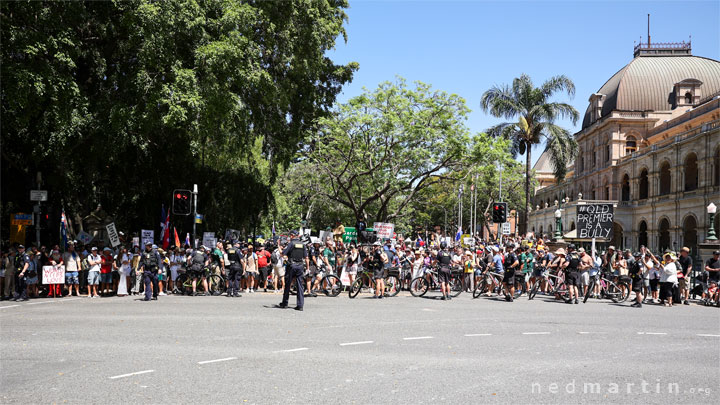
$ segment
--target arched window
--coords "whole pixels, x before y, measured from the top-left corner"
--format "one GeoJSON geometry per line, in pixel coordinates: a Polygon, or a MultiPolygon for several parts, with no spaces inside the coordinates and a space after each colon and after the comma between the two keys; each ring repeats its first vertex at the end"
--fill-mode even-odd
{"type": "Polygon", "coordinates": [[[572,220],[570,227],[570,231],[575,230],[576,228],[575,222],[573,221],[572,220]]]}
{"type": "Polygon", "coordinates": [[[605,147],[605,160],[606,162],[610,162],[611,158],[611,143],[609,140],[605,147]]]}
{"type": "Polygon", "coordinates": [[[637,150],[637,142],[634,136],[630,136],[626,138],[625,152],[625,156],[631,154],[637,150]]]}
{"type": "Polygon", "coordinates": [[[685,104],[693,104],[692,100],[693,98],[691,93],[690,92],[686,92],[685,95],[685,104]]]}
{"type": "Polygon", "coordinates": [[[597,163],[597,153],[598,152],[594,151],[592,153],[592,167],[595,168],[597,163]]]}
{"type": "Polygon", "coordinates": [[[610,244],[615,245],[619,252],[624,249],[624,244],[623,229],[621,225],[617,222],[613,222],[613,237],[610,244]]]}
{"type": "Polygon", "coordinates": [[[659,224],[659,245],[660,252],[664,252],[664,250],[670,248],[670,226],[669,221],[664,217],[659,224]]]}
{"type": "Polygon", "coordinates": [[[596,199],[596,191],[594,181],[590,186],[590,194],[589,199],[594,200],[596,199]]]}
{"type": "Polygon", "coordinates": [[[648,173],[647,169],[643,169],[640,174],[639,185],[639,199],[647,199],[648,197],[649,182],[648,179],[648,173]]]}
{"type": "Polygon", "coordinates": [[[659,181],[660,179],[659,195],[668,195],[671,191],[671,180],[670,165],[668,162],[664,162],[660,168],[660,174],[659,181]]]}
{"type": "Polygon", "coordinates": [[[647,223],[645,221],[641,221],[639,225],[638,243],[638,247],[645,246],[647,248],[648,244],[647,223]]]}
{"type": "Polygon", "coordinates": [[[691,251],[691,255],[696,254],[697,248],[698,237],[697,232],[697,222],[694,216],[690,215],[683,222],[683,245],[689,247],[691,251]]]}
{"type": "Polygon", "coordinates": [[[698,188],[698,170],[697,157],[695,153],[690,153],[685,161],[684,169],[685,171],[685,191],[690,191],[694,190],[698,188]]]}
{"type": "Polygon", "coordinates": [[[539,236],[542,237],[543,237],[543,225],[540,225],[539,232],[539,236]]]}
{"type": "Polygon", "coordinates": [[[577,168],[578,173],[582,173],[584,169],[583,164],[583,152],[580,148],[578,151],[577,168]]]}
{"type": "Polygon", "coordinates": [[[714,160],[714,185],[716,186],[720,186],[720,146],[718,146],[715,151],[714,160]]]}
{"type": "Polygon", "coordinates": [[[629,201],[630,199],[630,183],[628,174],[624,174],[622,181],[621,200],[624,201],[629,201]]]}

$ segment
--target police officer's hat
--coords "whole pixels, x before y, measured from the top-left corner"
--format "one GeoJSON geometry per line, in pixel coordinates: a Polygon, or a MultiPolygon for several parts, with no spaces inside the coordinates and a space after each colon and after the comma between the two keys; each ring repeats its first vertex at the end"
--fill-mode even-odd
{"type": "Polygon", "coordinates": [[[149,241],[148,240],[145,244],[145,246],[152,245],[153,245],[153,243],[149,241]]]}
{"type": "Polygon", "coordinates": [[[17,249],[25,249],[25,246],[21,244],[17,246],[17,249]]]}
{"type": "Polygon", "coordinates": [[[576,248],[576,246],[575,245],[571,243],[572,244],[570,244],[566,247],[570,250],[575,250],[576,248]]]}
{"type": "Polygon", "coordinates": [[[382,243],[379,241],[377,241],[373,243],[373,246],[382,246],[382,243]]]}
{"type": "Polygon", "coordinates": [[[642,256],[643,255],[639,252],[636,252],[632,255],[636,258],[638,258],[642,256]]]}
{"type": "Polygon", "coordinates": [[[152,244],[152,249],[156,249],[159,247],[155,244],[152,244]]]}

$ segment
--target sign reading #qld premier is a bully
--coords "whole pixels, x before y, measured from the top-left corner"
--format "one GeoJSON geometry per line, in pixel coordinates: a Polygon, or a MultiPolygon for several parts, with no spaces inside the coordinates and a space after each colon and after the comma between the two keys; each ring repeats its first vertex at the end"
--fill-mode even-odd
{"type": "Polygon", "coordinates": [[[614,209],[613,204],[585,204],[576,206],[577,212],[576,224],[577,228],[577,237],[581,239],[592,239],[592,238],[609,240],[613,238],[613,231],[614,209]]]}

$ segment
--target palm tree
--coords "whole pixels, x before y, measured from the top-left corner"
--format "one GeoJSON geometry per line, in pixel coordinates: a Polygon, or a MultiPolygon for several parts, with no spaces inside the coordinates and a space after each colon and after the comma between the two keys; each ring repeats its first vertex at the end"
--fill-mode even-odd
{"type": "Polygon", "coordinates": [[[530,77],[524,74],[513,80],[512,86],[494,86],[483,94],[481,101],[481,108],[495,117],[516,120],[515,122],[505,122],[492,127],[488,131],[489,135],[505,137],[512,142],[511,152],[514,156],[526,154],[525,193],[525,209],[523,213],[524,224],[527,225],[530,202],[530,168],[532,147],[545,140],[554,174],[559,184],[565,178],[567,165],[572,161],[577,153],[577,142],[570,132],[554,123],[556,119],[569,117],[575,125],[579,117],[578,111],[569,104],[549,100],[556,92],[565,92],[570,97],[574,97],[575,87],[572,81],[564,75],[555,76],[546,81],[539,88],[535,88],[530,77]]]}

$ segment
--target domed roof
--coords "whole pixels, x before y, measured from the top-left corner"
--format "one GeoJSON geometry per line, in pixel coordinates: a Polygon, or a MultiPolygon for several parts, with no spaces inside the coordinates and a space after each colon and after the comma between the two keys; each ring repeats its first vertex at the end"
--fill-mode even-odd
{"type": "MultiPolygon", "coordinates": [[[[674,55],[672,56],[638,56],[612,76],[597,92],[605,96],[602,107],[601,116],[605,116],[614,110],[629,111],[667,111],[673,108],[673,99],[672,94],[674,85],[686,79],[695,79],[703,82],[700,88],[704,97],[720,91],[720,62],[712,59],[688,55],[674,55]]],[[[591,106],[588,106],[583,121],[582,129],[591,125],[591,106]]]]}

